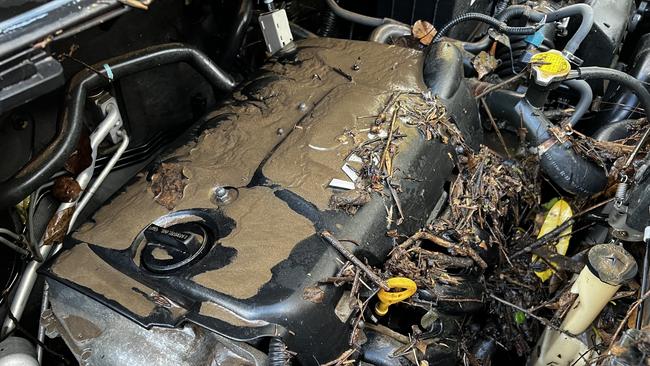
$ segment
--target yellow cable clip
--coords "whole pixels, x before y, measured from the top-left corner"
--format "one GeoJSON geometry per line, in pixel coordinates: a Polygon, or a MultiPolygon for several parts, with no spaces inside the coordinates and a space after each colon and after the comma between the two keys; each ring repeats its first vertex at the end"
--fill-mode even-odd
{"type": "Polygon", "coordinates": [[[380,289],[377,295],[379,301],[375,307],[375,313],[379,316],[384,316],[388,311],[389,306],[405,300],[411,297],[417,291],[417,286],[415,282],[409,278],[399,277],[393,277],[386,281],[387,285],[392,289],[398,289],[401,291],[391,292],[380,289]]]}

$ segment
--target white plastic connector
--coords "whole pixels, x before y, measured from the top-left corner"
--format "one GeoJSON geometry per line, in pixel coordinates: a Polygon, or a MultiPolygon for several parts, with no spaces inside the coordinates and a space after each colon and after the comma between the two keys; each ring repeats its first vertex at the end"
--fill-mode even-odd
{"type": "Polygon", "coordinates": [[[267,51],[271,54],[273,54],[293,41],[293,37],[291,32],[287,15],[285,9],[281,9],[259,15],[259,21],[265,41],[267,47],[267,51]]]}

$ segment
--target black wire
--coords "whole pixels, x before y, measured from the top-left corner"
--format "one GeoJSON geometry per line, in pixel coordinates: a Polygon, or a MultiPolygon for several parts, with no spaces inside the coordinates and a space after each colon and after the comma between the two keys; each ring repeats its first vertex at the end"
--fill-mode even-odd
{"type": "Polygon", "coordinates": [[[22,334],[34,342],[41,347],[47,352],[58,358],[67,365],[71,364],[69,360],[64,355],[57,352],[46,346],[44,342],[42,342],[32,335],[24,328],[20,325],[18,321],[14,316],[9,308],[7,310],[7,317],[15,323],[15,327],[2,338],[2,342],[6,339],[16,330],[20,331],[22,334]]]}

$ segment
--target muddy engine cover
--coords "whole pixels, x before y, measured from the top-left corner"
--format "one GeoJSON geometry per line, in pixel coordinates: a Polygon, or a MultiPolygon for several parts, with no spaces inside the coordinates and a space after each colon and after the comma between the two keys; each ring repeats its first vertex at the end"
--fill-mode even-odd
{"type": "MultiPolygon", "coordinates": [[[[390,195],[376,195],[353,215],[330,207],[331,196],[341,192],[329,186],[331,179],[350,180],[342,170],[352,150],[369,137],[369,129],[394,94],[426,92],[422,77],[424,55],[417,51],[371,43],[328,39],[311,39],[298,42],[294,51],[269,62],[256,79],[244,84],[231,101],[190,130],[173,151],[166,152],[160,161],[106,205],[66,243],[66,249],[44,270],[53,286],[69,288],[118,313],[152,332],[165,327],[170,333],[188,323],[232,340],[251,341],[280,335],[302,364],[325,363],[349,348],[349,314],[335,309],[342,295],[342,288],[318,283],[340,270],[343,258],[317,235],[323,229],[358,244],[349,248],[374,264],[380,264],[393,244],[385,232],[398,227],[400,233],[413,232],[424,225],[450,177],[453,166],[449,146],[426,138],[417,127],[403,124],[392,182],[398,185],[404,221],[397,227],[397,210],[389,223],[385,204],[391,206],[390,195]]],[[[437,60],[441,90],[432,89],[447,106],[448,112],[468,137],[478,128],[476,105],[463,83],[457,51],[446,49],[437,60]]],[[[79,302],[53,294],[53,312],[64,324],[67,318],[60,313],[79,306],[79,302]]],[[[108,354],[97,341],[94,352],[108,354]]],[[[82,317],[88,319],[98,316],[95,311],[82,317]]],[[[85,311],[78,308],[76,318],[85,311]]],[[[100,327],[112,327],[107,321],[100,327]]]]}

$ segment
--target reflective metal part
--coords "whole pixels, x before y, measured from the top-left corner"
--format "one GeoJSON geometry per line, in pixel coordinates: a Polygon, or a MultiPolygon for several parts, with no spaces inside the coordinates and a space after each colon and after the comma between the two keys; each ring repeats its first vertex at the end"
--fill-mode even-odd
{"type": "Polygon", "coordinates": [[[61,336],[81,365],[107,366],[112,365],[242,365],[261,366],[266,365],[266,355],[245,343],[235,342],[192,324],[187,324],[174,328],[153,327],[149,329],[141,327],[122,315],[109,309],[100,303],[56,281],[51,281],[51,311],[47,312],[44,321],[48,337],[61,336]]]}
{"type": "Polygon", "coordinates": [[[23,338],[12,336],[0,342],[0,365],[7,366],[38,366],[39,364],[36,358],[36,353],[31,343],[23,338]]]}
{"type": "Polygon", "coordinates": [[[38,364],[42,364],[43,354],[43,349],[41,345],[44,341],[45,337],[45,329],[40,319],[45,312],[47,311],[49,303],[49,286],[47,282],[45,282],[44,285],[42,298],[41,309],[39,319],[39,326],[38,331],[37,338],[40,343],[36,346],[38,364]]]}
{"type": "MultiPolygon", "coordinates": [[[[122,119],[114,97],[109,97],[100,106],[105,114],[105,118],[91,135],[90,140],[93,161],[90,166],[77,176],[76,180],[82,190],[85,190],[92,178],[94,173],[98,147],[111,133],[122,127],[122,119]]],[[[26,267],[17,288],[9,310],[16,319],[20,320],[21,318],[37,277],[36,272],[43,262],[32,260],[26,267]]],[[[51,253],[55,253],[60,247],[60,245],[44,245],[42,237],[38,245],[38,250],[42,258],[47,259],[51,253]],[[57,247],[54,251],[52,247],[57,247]]],[[[15,326],[13,320],[7,317],[4,322],[1,334],[4,335],[9,333],[15,326]]],[[[116,154],[122,154],[128,144],[128,137],[123,129],[122,132],[122,143],[116,154]]],[[[76,206],[79,200],[67,203],[63,203],[58,207],[57,212],[58,213],[76,206]]],[[[109,171],[105,169],[98,179],[103,180],[109,171]]],[[[107,163],[107,168],[113,166],[118,159],[111,159],[116,161],[107,163]]],[[[77,218],[73,216],[71,223],[77,218]]],[[[98,188],[93,186],[90,190],[98,188]]],[[[69,225],[68,230],[73,226],[69,225]]]]}

